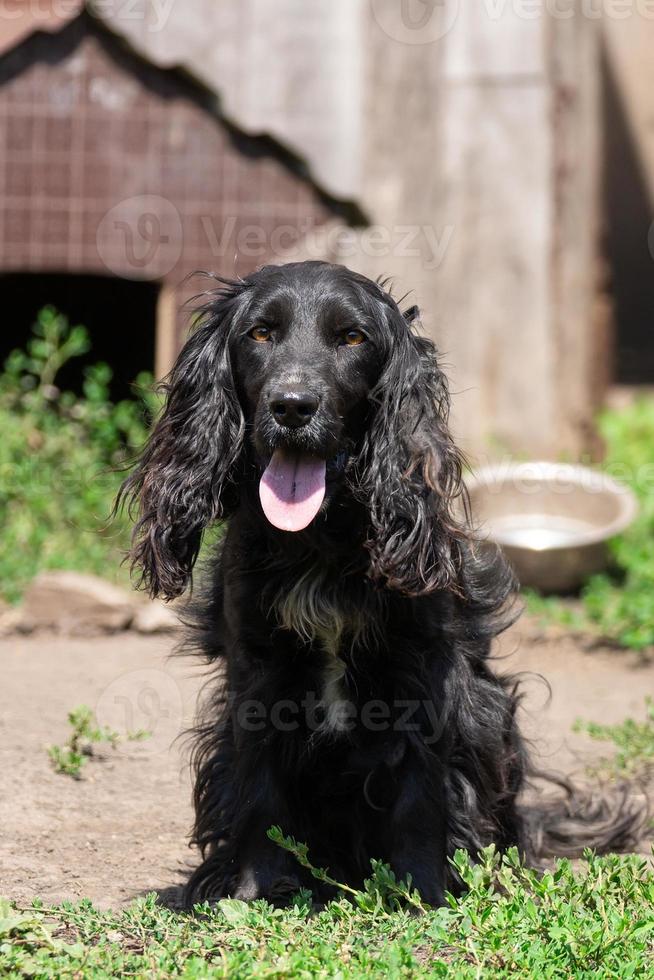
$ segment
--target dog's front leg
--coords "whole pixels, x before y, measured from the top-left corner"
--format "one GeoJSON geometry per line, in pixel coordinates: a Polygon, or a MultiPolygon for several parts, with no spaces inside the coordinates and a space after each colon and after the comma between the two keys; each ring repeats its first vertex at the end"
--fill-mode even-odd
{"type": "Polygon", "coordinates": [[[265,732],[258,736],[240,731],[235,733],[237,746],[235,776],[238,784],[239,808],[233,831],[233,842],[237,868],[231,891],[233,897],[245,900],[264,898],[274,902],[282,901],[298,890],[301,885],[298,863],[288,853],[270,840],[267,833],[272,826],[281,826],[285,833],[293,833],[294,827],[287,795],[288,790],[278,771],[278,755],[282,748],[276,744],[275,733],[265,732]]]}
{"type": "MultiPolygon", "coordinates": [[[[282,902],[298,891],[302,884],[298,872],[298,865],[291,856],[268,838],[267,831],[271,826],[280,824],[280,811],[260,804],[251,812],[240,833],[236,843],[238,854],[238,872],[232,892],[233,897],[246,901],[264,897],[273,903],[282,902]]],[[[282,819],[281,823],[285,830],[288,826],[288,822],[282,819]]]]}
{"type": "Polygon", "coordinates": [[[425,902],[435,906],[442,905],[444,901],[446,865],[446,841],[445,806],[441,781],[431,767],[425,764],[425,758],[417,759],[409,755],[403,765],[398,794],[391,812],[389,852],[390,865],[398,878],[405,880],[410,876],[413,888],[417,889],[425,902]]]}

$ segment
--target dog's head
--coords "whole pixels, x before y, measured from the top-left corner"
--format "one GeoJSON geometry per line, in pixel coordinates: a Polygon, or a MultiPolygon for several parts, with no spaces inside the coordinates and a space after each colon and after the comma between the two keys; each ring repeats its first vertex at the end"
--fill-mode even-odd
{"type": "Polygon", "coordinates": [[[319,261],[266,267],[241,281],[223,282],[201,313],[199,325],[184,347],[166,385],[167,401],[137,468],[125,483],[122,494],[139,501],[140,518],[135,530],[132,556],[151,592],[171,597],[184,591],[197,556],[204,528],[227,517],[238,505],[243,481],[258,480],[261,508],[271,524],[290,534],[327,518],[334,494],[348,492],[364,504],[370,517],[367,539],[371,576],[412,596],[457,585],[462,531],[452,512],[453,499],[461,493],[461,459],[447,431],[449,396],[430,341],[414,333],[415,307],[403,314],[382,286],[344,268],[319,261]]]}

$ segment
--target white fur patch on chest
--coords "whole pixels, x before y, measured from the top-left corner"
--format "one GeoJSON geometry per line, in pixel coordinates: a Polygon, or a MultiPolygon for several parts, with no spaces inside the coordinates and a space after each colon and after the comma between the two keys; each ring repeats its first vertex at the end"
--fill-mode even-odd
{"type": "Polygon", "coordinates": [[[347,720],[347,693],[344,683],[346,667],[342,657],[342,647],[345,642],[351,647],[363,641],[370,628],[370,624],[362,612],[345,600],[342,583],[329,580],[324,570],[317,566],[312,566],[298,578],[290,590],[276,596],[272,604],[272,610],[283,627],[296,633],[307,642],[319,643],[328,656],[323,675],[321,703],[326,716],[321,730],[336,733],[344,730],[347,720]]]}
{"type": "Polygon", "coordinates": [[[271,610],[284,628],[294,632],[307,642],[319,641],[330,656],[337,656],[344,634],[348,633],[353,644],[362,640],[367,628],[367,621],[360,611],[346,602],[344,598],[342,583],[328,578],[326,572],[318,566],[311,566],[301,574],[291,588],[277,594],[273,601],[271,610]]]}
{"type": "Polygon", "coordinates": [[[323,679],[322,696],[320,702],[324,712],[324,720],[321,726],[322,732],[338,733],[346,730],[350,719],[348,708],[347,691],[344,684],[345,665],[341,659],[336,656],[330,659],[323,673],[323,679]]]}

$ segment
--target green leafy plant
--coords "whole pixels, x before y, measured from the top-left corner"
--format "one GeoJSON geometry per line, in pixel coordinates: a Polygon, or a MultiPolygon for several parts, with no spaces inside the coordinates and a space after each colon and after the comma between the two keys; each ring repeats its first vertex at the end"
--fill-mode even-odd
{"type": "Polygon", "coordinates": [[[627,647],[642,649],[654,645],[654,398],[641,398],[632,405],[619,411],[607,411],[600,417],[599,426],[607,447],[605,465],[608,471],[631,486],[639,502],[639,516],[630,528],[611,544],[617,575],[603,574],[591,578],[582,592],[583,604],[589,618],[605,636],[627,647]]]}
{"type": "Polygon", "coordinates": [[[139,395],[114,404],[109,397],[111,367],[102,363],[85,367],[82,396],[55,387],[59,370],[72,359],[89,352],[90,338],[84,326],[71,326],[66,318],[49,306],[41,311],[25,350],[15,350],[8,358],[0,377],[0,520],[3,530],[0,546],[0,591],[5,599],[16,601],[33,575],[42,569],[73,569],[118,577],[121,558],[128,545],[130,521],[124,514],[109,522],[109,514],[126,465],[146,439],[149,423],[159,404],[150,389],[151,377],[142,373],[136,380],[139,395]]]}
{"type": "Polygon", "coordinates": [[[545,598],[533,593],[527,593],[528,608],[535,614],[573,630],[591,631],[623,647],[641,650],[654,646],[654,398],[642,397],[627,407],[616,410],[607,410],[599,417],[599,429],[607,447],[603,470],[630,486],[638,499],[639,513],[632,526],[610,544],[614,567],[610,571],[591,577],[582,589],[578,609],[554,597],[545,598]]]}
{"type": "MultiPolygon", "coordinates": [[[[304,895],[282,910],[261,901],[249,903],[231,899],[196,906],[195,915],[178,914],[159,904],[154,893],[118,910],[98,910],[88,901],[45,907],[40,900],[23,909],[7,902],[0,904],[0,976],[99,980],[111,977],[231,978],[335,978],[347,980],[445,977],[466,980],[542,977],[546,980],[650,977],[654,960],[654,873],[648,861],[637,856],[600,858],[589,854],[577,869],[565,859],[543,874],[523,866],[514,850],[501,857],[490,847],[474,863],[465,852],[457,852],[453,861],[468,890],[459,901],[450,896],[444,908],[424,908],[421,915],[401,901],[396,909],[366,899],[367,888],[315,910],[304,895]]],[[[304,859],[304,846],[284,837],[291,850],[304,859]]]]}
{"type": "Polygon", "coordinates": [[[275,843],[293,855],[300,865],[308,870],[316,880],[332,886],[350,897],[362,911],[373,912],[393,912],[404,904],[420,911],[426,911],[417,891],[411,889],[411,879],[406,882],[398,881],[392,870],[381,862],[373,859],[371,863],[372,873],[371,877],[365,881],[363,891],[357,890],[332,878],[327,870],[315,867],[309,860],[307,845],[296,841],[293,837],[285,836],[280,827],[274,826],[268,830],[268,837],[275,843]]]}
{"type": "Polygon", "coordinates": [[[654,767],[654,700],[648,697],[645,702],[646,713],[644,721],[637,721],[630,718],[617,725],[606,725],[580,720],[575,723],[574,730],[588,734],[594,740],[613,743],[615,750],[613,756],[602,759],[597,769],[601,774],[619,778],[626,777],[645,781],[651,774],[654,767]]]}
{"type": "Polygon", "coordinates": [[[86,762],[94,753],[93,748],[95,744],[104,743],[113,748],[124,738],[130,741],[143,740],[151,735],[147,730],[130,731],[124,736],[106,727],[102,728],[98,726],[94,713],[87,705],[81,705],[69,712],[68,721],[72,729],[70,736],[63,746],[53,745],[48,748],[48,754],[56,772],[70,776],[75,779],[82,779],[82,768],[86,762]]]}
{"type": "Polygon", "coordinates": [[[0,898],[0,962],[6,958],[7,952],[16,949],[23,951],[32,950],[43,950],[52,955],[63,954],[66,958],[72,960],[84,951],[81,945],[67,944],[53,936],[55,929],[53,925],[45,921],[37,906],[27,910],[20,910],[6,899],[0,898]]]}

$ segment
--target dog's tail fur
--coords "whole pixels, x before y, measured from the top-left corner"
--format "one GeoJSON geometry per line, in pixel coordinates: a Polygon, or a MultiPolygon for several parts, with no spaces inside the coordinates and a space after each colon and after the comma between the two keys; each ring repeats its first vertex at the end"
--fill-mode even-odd
{"type": "Polygon", "coordinates": [[[529,859],[532,864],[538,865],[558,857],[580,857],[586,848],[600,854],[635,851],[642,842],[650,822],[651,810],[645,787],[639,781],[625,781],[615,784],[606,782],[590,784],[577,783],[559,774],[541,771],[535,771],[521,808],[529,859]]]}

